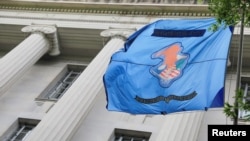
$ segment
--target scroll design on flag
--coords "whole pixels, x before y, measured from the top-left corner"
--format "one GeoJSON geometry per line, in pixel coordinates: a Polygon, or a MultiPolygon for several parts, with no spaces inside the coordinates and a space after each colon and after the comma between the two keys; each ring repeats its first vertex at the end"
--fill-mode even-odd
{"type": "Polygon", "coordinates": [[[183,101],[193,99],[197,94],[197,92],[195,91],[191,93],[183,96],[179,96],[172,94],[165,97],[163,96],[156,96],[158,97],[148,99],[142,98],[136,95],[135,100],[141,103],[147,104],[151,104],[156,103],[162,101],[166,101],[164,102],[168,103],[172,100],[183,101]]]}
{"type": "Polygon", "coordinates": [[[155,59],[161,59],[161,62],[155,66],[154,65],[151,69],[150,67],[150,73],[154,76],[158,78],[162,87],[168,87],[176,80],[181,77],[182,73],[182,71],[185,67],[187,63],[189,56],[188,54],[181,53],[182,49],[181,43],[174,43],[152,54],[152,58],[155,59]]]}

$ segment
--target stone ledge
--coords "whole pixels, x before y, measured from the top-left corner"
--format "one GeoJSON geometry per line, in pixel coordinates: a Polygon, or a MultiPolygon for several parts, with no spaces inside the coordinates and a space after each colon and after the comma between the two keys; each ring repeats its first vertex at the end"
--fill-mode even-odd
{"type": "Polygon", "coordinates": [[[209,16],[214,16],[208,9],[208,5],[181,4],[156,4],[152,3],[152,4],[148,3],[142,4],[144,3],[130,3],[132,4],[126,3],[94,3],[86,2],[88,3],[80,2],[53,2],[23,1],[0,1],[0,9],[16,10],[37,11],[60,12],[79,13],[83,13],[104,14],[108,14],[131,15],[146,15],[155,16],[153,15],[160,16],[200,16],[204,17],[209,16]]]}

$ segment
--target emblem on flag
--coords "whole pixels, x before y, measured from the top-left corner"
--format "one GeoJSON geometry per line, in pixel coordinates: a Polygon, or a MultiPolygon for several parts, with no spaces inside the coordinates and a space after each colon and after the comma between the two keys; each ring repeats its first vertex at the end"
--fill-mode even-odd
{"type": "Polygon", "coordinates": [[[176,80],[181,77],[182,73],[182,71],[186,65],[188,60],[188,55],[181,52],[182,51],[182,47],[180,43],[174,43],[152,54],[152,58],[155,59],[161,59],[161,62],[157,65],[150,68],[150,72],[156,77],[158,78],[162,87],[168,87],[176,80]]]}
{"type": "Polygon", "coordinates": [[[202,19],[170,19],[160,20],[146,25],[131,35],[126,41],[123,48],[112,55],[108,66],[103,78],[107,100],[106,108],[110,111],[114,111],[125,112],[133,114],[167,114],[175,112],[198,110],[207,110],[208,108],[223,107],[224,103],[224,89],[227,58],[230,45],[230,41],[233,34],[232,28],[228,27],[221,27],[215,32],[208,29],[212,24],[216,23],[216,19],[212,18],[202,19]]]}

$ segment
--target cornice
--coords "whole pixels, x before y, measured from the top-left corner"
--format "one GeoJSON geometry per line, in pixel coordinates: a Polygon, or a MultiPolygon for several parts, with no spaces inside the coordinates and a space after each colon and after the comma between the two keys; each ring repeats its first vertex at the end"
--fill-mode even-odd
{"type": "Polygon", "coordinates": [[[76,13],[80,13],[103,14],[113,14],[126,15],[159,16],[190,16],[209,17],[214,15],[208,10],[208,5],[204,5],[170,4],[152,4],[146,3],[148,4],[138,3],[106,3],[74,2],[51,2],[29,1],[18,1],[12,0],[10,1],[0,1],[0,9],[11,10],[19,10],[45,12],[55,12],[76,13]]]}

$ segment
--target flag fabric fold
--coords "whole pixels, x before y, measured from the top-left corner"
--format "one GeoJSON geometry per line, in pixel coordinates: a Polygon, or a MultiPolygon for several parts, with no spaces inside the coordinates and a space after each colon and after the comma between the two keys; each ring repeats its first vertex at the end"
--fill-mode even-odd
{"type": "Polygon", "coordinates": [[[215,107],[223,107],[224,103],[224,89],[226,66],[230,44],[232,33],[232,29],[227,26],[221,26],[218,30],[214,32],[208,29],[217,21],[213,18],[206,18],[202,19],[168,19],[156,21],[145,26],[130,36],[125,43],[123,48],[112,55],[111,59],[103,78],[107,100],[107,110],[112,111],[125,112],[133,114],[166,114],[176,112],[198,110],[204,110],[215,107]]]}

